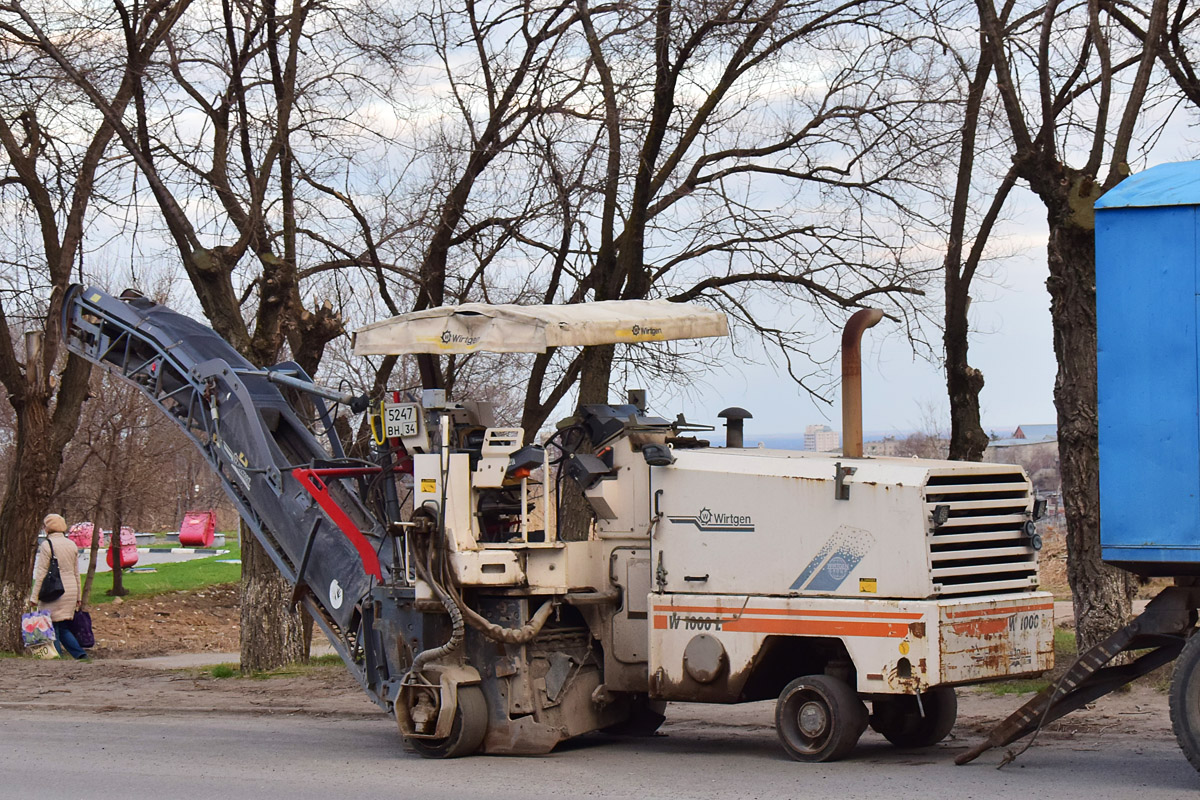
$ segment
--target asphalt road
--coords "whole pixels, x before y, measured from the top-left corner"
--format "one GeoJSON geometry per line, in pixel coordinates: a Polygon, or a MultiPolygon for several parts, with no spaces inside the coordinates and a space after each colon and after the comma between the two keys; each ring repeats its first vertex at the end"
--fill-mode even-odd
{"type": "Polygon", "coordinates": [[[340,800],[344,798],[418,798],[424,800],[575,798],[589,797],[670,800],[677,798],[956,798],[1053,798],[1057,800],[1112,798],[1175,799],[1198,796],[1200,779],[1170,740],[1040,743],[1007,768],[997,770],[995,752],[966,767],[955,767],[951,759],[965,745],[949,743],[927,751],[897,751],[869,732],[851,760],[825,765],[800,764],[785,759],[769,726],[723,722],[720,707],[705,707],[702,715],[664,727],[668,734],[641,740],[588,736],[541,758],[476,757],[451,761],[427,761],[404,751],[388,717],[176,714],[154,715],[7,709],[0,712],[0,798],[87,798],[91,800],[176,799],[340,800]]]}

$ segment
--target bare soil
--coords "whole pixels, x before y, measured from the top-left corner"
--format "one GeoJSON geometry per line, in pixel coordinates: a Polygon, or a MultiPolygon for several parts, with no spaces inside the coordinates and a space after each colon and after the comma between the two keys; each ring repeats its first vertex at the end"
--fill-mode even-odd
{"type": "Polygon", "coordinates": [[[96,645],[90,652],[92,663],[28,658],[0,659],[0,706],[89,707],[98,712],[133,711],[147,715],[213,711],[258,713],[381,714],[342,665],[299,666],[261,678],[215,677],[211,668],[156,669],[132,663],[136,659],[195,653],[238,653],[240,625],[238,585],[222,585],[191,592],[180,592],[91,606],[96,645]]]}
{"type": "Polygon", "coordinates": [[[176,592],[145,598],[122,600],[90,607],[96,644],[91,654],[94,659],[131,659],[187,653],[220,652],[238,652],[240,631],[239,588],[236,584],[212,586],[200,591],[176,592]]]}
{"type": "Polygon", "coordinates": [[[0,661],[0,715],[5,708],[89,709],[96,712],[130,712],[153,715],[174,715],[191,712],[374,715],[382,713],[366,696],[342,666],[336,665],[305,667],[259,679],[238,677],[215,678],[210,670],[195,669],[175,670],[152,669],[117,660],[84,662],[19,658],[0,661]]]}

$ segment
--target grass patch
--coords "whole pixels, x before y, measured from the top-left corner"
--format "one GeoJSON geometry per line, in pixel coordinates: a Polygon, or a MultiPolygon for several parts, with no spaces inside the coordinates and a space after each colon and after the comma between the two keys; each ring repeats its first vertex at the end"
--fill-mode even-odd
{"type": "Polygon", "coordinates": [[[1061,663],[1064,659],[1073,660],[1077,655],[1077,650],[1076,633],[1069,628],[1057,627],[1054,632],[1054,647],[1056,664],[1061,663]]]}
{"type": "Polygon", "coordinates": [[[1035,679],[1026,679],[1010,680],[984,684],[982,688],[986,689],[989,693],[1000,696],[1035,693],[1041,691],[1050,685],[1050,681],[1040,678],[1035,679]]]}
{"type": "Polygon", "coordinates": [[[313,672],[330,668],[344,666],[341,658],[335,654],[327,654],[314,657],[307,663],[298,662],[271,670],[261,671],[256,671],[248,675],[242,673],[237,664],[219,664],[206,669],[205,672],[218,679],[235,678],[248,678],[254,680],[268,680],[273,678],[302,676],[313,672]]]}
{"type": "Polygon", "coordinates": [[[298,662],[272,670],[255,672],[250,677],[260,680],[265,680],[278,677],[293,677],[306,675],[315,671],[326,670],[333,666],[342,667],[343,663],[340,657],[336,655],[331,654],[314,657],[307,663],[298,662]]]}
{"type": "Polygon", "coordinates": [[[317,656],[310,658],[309,666],[343,666],[344,662],[340,656],[336,654],[326,654],[317,656]]]}
{"type": "MultiPolygon", "coordinates": [[[[219,549],[230,551],[228,553],[177,563],[155,565],[156,572],[123,572],[123,586],[128,591],[124,598],[146,597],[170,592],[202,589],[212,585],[235,583],[241,579],[241,564],[216,563],[221,560],[240,559],[241,551],[238,543],[231,543],[219,549]]],[[[112,602],[113,597],[107,593],[112,589],[112,572],[99,573],[95,575],[89,599],[89,605],[100,605],[112,602]]]]}

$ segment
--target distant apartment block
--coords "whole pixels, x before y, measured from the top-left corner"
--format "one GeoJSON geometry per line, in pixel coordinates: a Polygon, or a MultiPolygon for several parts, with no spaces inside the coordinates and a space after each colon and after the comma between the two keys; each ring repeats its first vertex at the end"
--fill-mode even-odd
{"type": "Polygon", "coordinates": [[[899,455],[899,450],[903,442],[897,440],[895,436],[887,436],[882,439],[878,440],[864,442],[864,455],[887,457],[894,457],[899,455]]]}
{"type": "Polygon", "coordinates": [[[832,430],[828,425],[808,425],[805,431],[804,438],[804,450],[810,451],[823,452],[839,451],[841,447],[840,432],[832,430]]]}

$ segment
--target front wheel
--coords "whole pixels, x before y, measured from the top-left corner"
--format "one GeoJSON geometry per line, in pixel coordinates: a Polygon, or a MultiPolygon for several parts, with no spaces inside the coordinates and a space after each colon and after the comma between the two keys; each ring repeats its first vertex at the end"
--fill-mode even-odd
{"type": "Polygon", "coordinates": [[[873,702],[873,712],[870,718],[870,726],[895,746],[901,748],[919,748],[932,746],[945,738],[953,727],[957,714],[957,701],[955,692],[951,687],[939,686],[922,694],[919,704],[916,695],[895,695],[881,697],[873,702]]]}
{"type": "Polygon", "coordinates": [[[821,762],[838,760],[844,757],[853,749],[866,726],[867,716],[865,707],[852,687],[839,679],[825,675],[813,675],[795,679],[784,688],[778,700],[775,713],[777,734],[784,749],[792,759],[807,762],[821,762]]]}
{"type": "Polygon", "coordinates": [[[1170,716],[1177,741],[1185,756],[1195,769],[1200,771],[1200,634],[1193,634],[1184,647],[1175,665],[1169,692],[1169,702],[1170,716]]]}
{"type": "Polygon", "coordinates": [[[428,758],[454,758],[470,755],[477,751],[482,743],[486,734],[488,721],[488,710],[484,693],[480,687],[472,685],[457,687],[457,703],[453,725],[448,736],[441,739],[434,739],[410,737],[408,741],[419,755],[428,758]]]}

